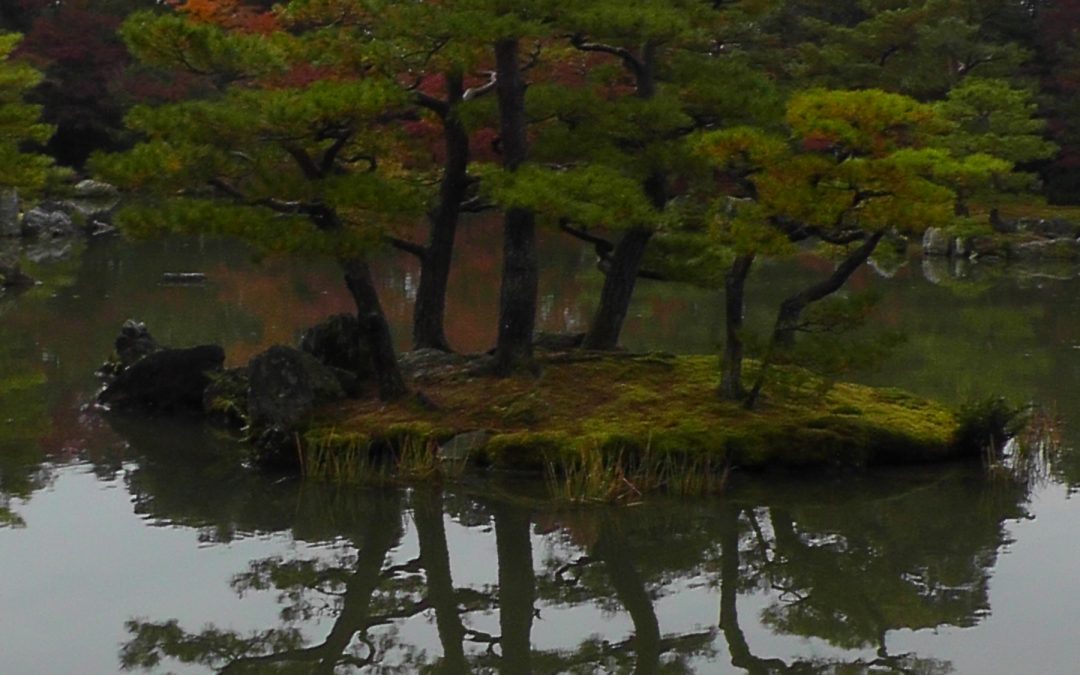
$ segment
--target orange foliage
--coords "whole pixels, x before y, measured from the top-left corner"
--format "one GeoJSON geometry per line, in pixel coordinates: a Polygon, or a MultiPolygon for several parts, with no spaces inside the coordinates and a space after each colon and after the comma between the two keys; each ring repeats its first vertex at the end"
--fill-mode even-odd
{"type": "Polygon", "coordinates": [[[176,9],[198,22],[214,24],[226,28],[251,33],[268,34],[278,29],[278,23],[274,14],[246,4],[241,0],[168,0],[176,9]]]}

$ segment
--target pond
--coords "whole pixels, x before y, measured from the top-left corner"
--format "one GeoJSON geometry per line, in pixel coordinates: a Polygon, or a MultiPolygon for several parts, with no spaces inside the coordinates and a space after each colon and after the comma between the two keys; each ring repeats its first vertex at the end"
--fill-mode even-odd
{"type": "MultiPolygon", "coordinates": [[[[874,324],[908,336],[878,369],[858,376],[867,382],[900,386],[957,404],[999,393],[1016,402],[1034,402],[1059,422],[1062,457],[1025,481],[966,465],[924,467],[850,475],[737,476],[725,496],[692,500],[659,498],[628,508],[552,506],[539,483],[478,476],[442,490],[336,487],[244,470],[240,447],[219,432],[177,421],[108,419],[85,407],[98,385],[93,375],[125,318],[141,318],[163,344],[222,343],[231,363],[241,363],[268,344],[294,341],[298,330],[350,305],[334,266],[313,261],[257,260],[239,244],[192,238],[142,243],[102,238],[67,257],[30,270],[45,283],[21,295],[0,297],[0,673],[226,672],[775,673],[962,673],[1073,672],[1080,653],[1074,634],[1080,619],[1080,505],[1071,497],[1079,480],[1080,286],[1075,270],[978,265],[959,270],[914,259],[884,275],[866,269],[851,286],[880,294],[874,324]],[[163,272],[203,271],[206,284],[165,285],[163,272]]],[[[625,343],[631,348],[711,353],[722,335],[722,296],[712,291],[645,282],[628,319],[625,343]]],[[[450,340],[461,350],[485,350],[494,339],[499,258],[488,250],[494,232],[480,223],[465,229],[450,299],[450,340]]],[[[601,286],[589,252],[556,237],[544,240],[541,321],[544,330],[583,330],[601,286]]],[[[823,272],[822,262],[806,257],[793,268],[765,267],[753,280],[751,324],[764,325],[783,292],[823,272]]],[[[398,339],[405,337],[416,268],[388,260],[379,281],[398,339]]]]}

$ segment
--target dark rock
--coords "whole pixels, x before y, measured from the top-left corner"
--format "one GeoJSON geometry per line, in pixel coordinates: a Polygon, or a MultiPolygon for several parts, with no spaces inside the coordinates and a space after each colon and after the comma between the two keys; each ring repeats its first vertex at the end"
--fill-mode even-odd
{"type": "Polygon", "coordinates": [[[475,363],[477,357],[463,355],[431,348],[425,348],[402,353],[398,358],[399,365],[406,375],[415,379],[422,379],[462,370],[475,363]]]}
{"type": "Polygon", "coordinates": [[[310,354],[285,346],[275,346],[251,359],[248,367],[247,410],[248,422],[253,431],[254,460],[261,465],[274,466],[295,466],[298,462],[296,452],[296,430],[312,413],[318,405],[343,398],[345,394],[334,373],[310,354]]]}
{"type": "Polygon", "coordinates": [[[318,405],[343,398],[344,392],[333,372],[308,353],[284,346],[275,346],[253,358],[248,365],[248,414],[252,425],[261,428],[277,426],[287,429],[293,428],[308,417],[318,405]]]}
{"type": "Polygon", "coordinates": [[[212,375],[211,382],[203,392],[203,409],[211,421],[224,426],[241,428],[248,424],[248,389],[249,385],[247,368],[232,368],[212,375]]]}
{"type": "Polygon", "coordinates": [[[116,359],[120,370],[126,369],[147,355],[163,350],[163,348],[150,334],[145,324],[134,319],[128,319],[123,323],[120,333],[114,343],[116,359]]]}
{"type": "Polygon", "coordinates": [[[34,279],[23,272],[17,259],[13,257],[0,256],[0,287],[6,288],[19,289],[26,288],[32,286],[36,283],[34,279]]]}
{"type": "Polygon", "coordinates": [[[119,373],[114,381],[99,394],[98,402],[114,410],[171,412],[202,412],[204,392],[211,381],[211,373],[221,370],[225,357],[223,349],[217,345],[203,345],[186,349],[164,349],[144,356],[119,373]]]}
{"type": "Polygon", "coordinates": [[[21,228],[19,220],[19,201],[17,191],[13,188],[4,188],[0,190],[0,237],[18,237],[21,233],[21,228]]]}
{"type": "Polygon", "coordinates": [[[578,348],[583,344],[586,334],[584,333],[555,333],[539,332],[534,335],[533,345],[536,350],[556,352],[561,351],[567,351],[578,348]]]}
{"type": "Polygon", "coordinates": [[[192,285],[205,283],[206,277],[205,273],[195,272],[166,272],[162,274],[162,282],[166,284],[175,285],[192,285]]]}
{"type": "Polygon", "coordinates": [[[323,365],[351,372],[363,377],[368,377],[371,373],[370,356],[362,344],[358,319],[353,314],[337,314],[306,330],[299,341],[299,349],[313,356],[323,365]]]}

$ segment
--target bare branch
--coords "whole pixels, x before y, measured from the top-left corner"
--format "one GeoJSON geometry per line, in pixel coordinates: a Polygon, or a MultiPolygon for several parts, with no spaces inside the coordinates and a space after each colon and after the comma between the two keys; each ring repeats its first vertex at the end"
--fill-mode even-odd
{"type": "Polygon", "coordinates": [[[489,79],[485,84],[475,87],[468,88],[463,94],[462,101],[469,101],[477,99],[494,91],[497,85],[497,75],[495,71],[488,71],[489,79]]]}

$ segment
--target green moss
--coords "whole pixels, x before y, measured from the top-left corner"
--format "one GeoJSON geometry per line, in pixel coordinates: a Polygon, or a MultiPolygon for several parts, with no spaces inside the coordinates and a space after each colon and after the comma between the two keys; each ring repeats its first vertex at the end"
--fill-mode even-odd
{"type": "Polygon", "coordinates": [[[779,368],[781,385],[768,392],[763,406],[752,411],[718,398],[717,358],[710,356],[620,355],[573,362],[546,361],[541,377],[479,378],[466,372],[450,373],[422,385],[425,394],[438,406],[434,409],[356,400],[324,411],[318,426],[305,436],[309,474],[332,478],[367,471],[383,477],[388,455],[399,470],[414,476],[446,474],[436,470],[438,445],[459,434],[483,429],[491,435],[484,446],[469,454],[468,461],[475,466],[545,474],[560,496],[580,490],[583,498],[631,498],[654,488],[690,494],[722,487],[730,468],[854,467],[951,459],[967,452],[956,443],[958,416],[942,406],[901,391],[830,382],[829,386],[805,371],[779,368]]]}

